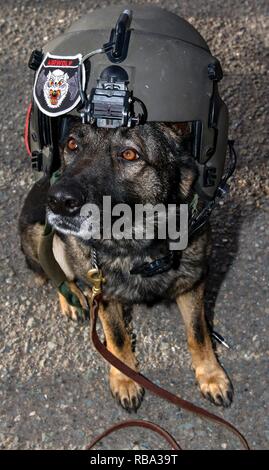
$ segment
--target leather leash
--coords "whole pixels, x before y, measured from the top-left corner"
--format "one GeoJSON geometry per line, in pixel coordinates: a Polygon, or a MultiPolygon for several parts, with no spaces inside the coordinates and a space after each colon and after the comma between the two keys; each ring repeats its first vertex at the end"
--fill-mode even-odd
{"type": "MultiPolygon", "coordinates": [[[[98,317],[98,311],[101,298],[101,292],[102,276],[100,272],[98,278],[98,270],[91,270],[94,272],[90,276],[93,285],[92,296],[90,300],[91,328],[91,340],[96,349],[106,361],[116,368],[125,375],[152,393],[165,400],[179,407],[200,417],[223,426],[239,438],[243,446],[247,450],[251,450],[246,439],[237,428],[227,421],[220,417],[173,394],[167,390],[155,384],[144,376],[129,367],[109,351],[100,340],[96,330],[96,326],[98,317]]],[[[96,438],[86,447],[87,451],[91,449],[106,436],[120,429],[130,427],[140,427],[147,428],[165,438],[168,443],[174,449],[183,450],[175,440],[167,431],[152,422],[140,420],[129,420],[114,425],[96,438]]]]}
{"type": "Polygon", "coordinates": [[[131,427],[140,427],[148,429],[158,434],[166,440],[172,449],[179,450],[183,450],[176,441],[165,429],[154,423],[144,420],[127,420],[116,424],[109,428],[91,442],[86,448],[86,450],[90,450],[99,442],[104,438],[116,431],[124,428],[131,427]]]}

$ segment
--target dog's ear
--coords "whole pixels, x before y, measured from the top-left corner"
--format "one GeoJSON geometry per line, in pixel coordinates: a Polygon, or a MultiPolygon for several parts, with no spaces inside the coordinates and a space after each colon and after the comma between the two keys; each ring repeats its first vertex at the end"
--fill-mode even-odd
{"type": "Polygon", "coordinates": [[[179,190],[181,200],[186,200],[191,193],[192,188],[194,183],[197,178],[198,174],[198,170],[195,162],[192,156],[192,128],[190,122],[169,123],[165,122],[166,129],[170,130],[169,134],[172,139],[178,144],[180,141],[180,148],[179,157],[177,161],[178,165],[178,172],[180,176],[179,181],[179,190]]]}
{"type": "Polygon", "coordinates": [[[178,123],[170,123],[170,127],[180,135],[183,136],[187,136],[191,134],[191,123],[187,122],[180,122],[178,123]]]}
{"type": "Polygon", "coordinates": [[[174,123],[166,123],[166,126],[170,129],[171,137],[175,139],[177,142],[180,141],[181,148],[188,153],[192,153],[192,124],[189,122],[182,122],[176,123],[172,122],[174,123]]]}
{"type": "Polygon", "coordinates": [[[190,162],[188,160],[188,164],[187,162],[180,165],[180,179],[179,184],[180,194],[181,198],[186,199],[191,195],[192,189],[194,183],[197,178],[198,174],[198,170],[196,165],[194,161],[190,162]]]}

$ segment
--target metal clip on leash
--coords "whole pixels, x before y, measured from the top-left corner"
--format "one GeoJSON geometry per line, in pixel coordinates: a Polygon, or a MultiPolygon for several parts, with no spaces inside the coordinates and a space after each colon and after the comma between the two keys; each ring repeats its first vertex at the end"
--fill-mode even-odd
{"type": "Polygon", "coordinates": [[[97,262],[97,255],[95,250],[93,249],[91,253],[91,261],[92,267],[93,268],[88,271],[87,276],[89,280],[93,287],[92,288],[90,299],[89,298],[90,304],[90,308],[92,308],[94,300],[97,296],[101,296],[102,290],[102,283],[105,282],[105,278],[102,276],[102,272],[99,268],[97,262]]]}

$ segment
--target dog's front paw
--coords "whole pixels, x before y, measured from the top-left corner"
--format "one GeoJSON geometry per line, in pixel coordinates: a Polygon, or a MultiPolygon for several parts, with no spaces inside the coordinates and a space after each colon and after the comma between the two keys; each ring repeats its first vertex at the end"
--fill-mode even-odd
{"type": "Polygon", "coordinates": [[[116,400],[126,411],[130,412],[134,411],[135,413],[140,406],[143,399],[144,393],[144,389],[137,384],[137,383],[130,379],[120,372],[113,368],[111,368],[110,373],[109,380],[111,392],[113,396],[116,400]]]}
{"type": "Polygon", "coordinates": [[[216,405],[219,406],[229,407],[231,405],[233,398],[233,387],[230,380],[227,375],[223,369],[220,365],[216,365],[214,368],[205,366],[201,366],[197,367],[196,372],[196,378],[203,396],[216,405]]]}
{"type": "Polygon", "coordinates": [[[81,306],[81,308],[77,308],[70,305],[67,301],[65,297],[59,292],[59,298],[61,310],[62,314],[69,319],[70,319],[77,322],[82,322],[86,320],[87,318],[87,312],[88,306],[86,300],[84,296],[78,288],[75,283],[71,282],[69,282],[69,289],[76,295],[80,302],[81,306]]]}
{"type": "Polygon", "coordinates": [[[68,302],[64,299],[65,300],[60,300],[61,310],[62,315],[66,317],[69,320],[75,321],[76,322],[81,323],[85,321],[87,317],[86,311],[82,309],[78,309],[68,304],[68,302]]]}

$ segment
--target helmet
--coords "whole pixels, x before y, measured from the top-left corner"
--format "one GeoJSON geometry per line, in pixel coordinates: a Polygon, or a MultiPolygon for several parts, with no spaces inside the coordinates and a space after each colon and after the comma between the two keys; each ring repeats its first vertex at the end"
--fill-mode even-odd
{"type": "Polygon", "coordinates": [[[131,9],[113,6],[95,11],[77,21],[64,33],[44,46],[42,50],[34,50],[28,64],[35,72],[32,103],[28,110],[25,139],[27,148],[32,158],[33,168],[50,174],[59,167],[58,145],[67,125],[70,115],[79,116],[85,124],[114,128],[120,126],[130,127],[154,121],[181,123],[191,122],[192,150],[199,172],[195,190],[205,202],[213,199],[223,174],[227,148],[228,110],[218,91],[218,83],[223,76],[219,60],[212,55],[206,42],[188,22],[176,15],[154,6],[140,6],[132,5],[131,9]]]}

